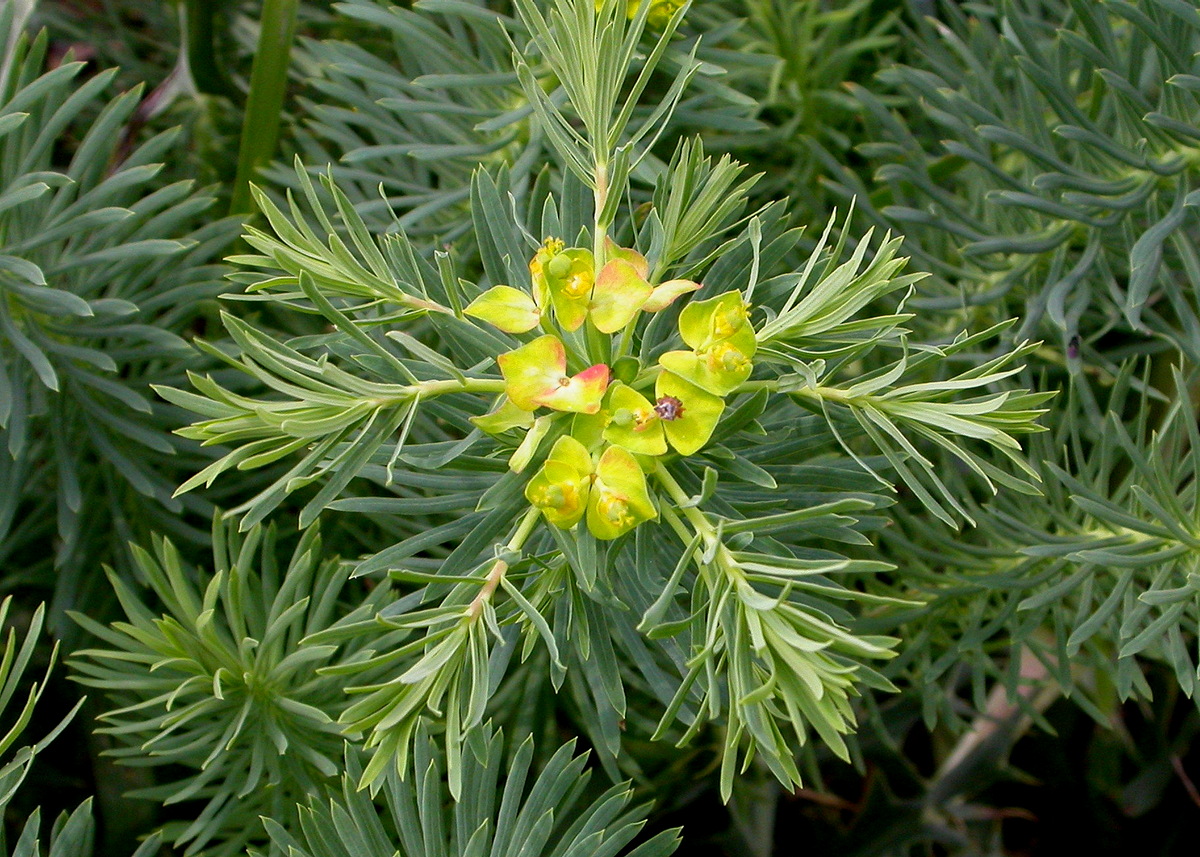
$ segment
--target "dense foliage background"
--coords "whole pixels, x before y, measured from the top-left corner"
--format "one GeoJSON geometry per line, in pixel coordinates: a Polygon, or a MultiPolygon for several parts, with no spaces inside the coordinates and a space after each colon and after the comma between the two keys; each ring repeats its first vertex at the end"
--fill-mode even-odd
{"type": "MultiPolygon", "coordinates": [[[[1200,614],[1197,382],[1200,354],[1200,7],[1189,0],[852,0],[700,0],[608,9],[617,37],[538,27],[550,0],[237,0],[0,0],[0,570],[7,649],[0,663],[0,800],[11,855],[344,854],[728,854],[1187,854],[1200,834],[1197,637],[1200,614]],[[548,452],[512,433],[472,430],[491,399],[461,395],[355,411],[394,382],[496,378],[491,360],[521,342],[484,325],[458,329],[420,301],[461,308],[497,282],[529,287],[528,263],[545,237],[596,239],[598,227],[673,275],[748,294],[758,332],[755,379],[734,390],[711,447],[674,461],[656,489],[662,518],[610,543],[544,526],[525,547],[510,531],[527,507],[520,486],[548,452]],[[713,580],[701,537],[675,533],[713,522],[759,588],[737,595],[763,614],[827,619],[822,703],[792,714],[809,653],[777,670],[708,607],[737,599],[713,580]],[[441,660],[437,621],[470,603],[492,561],[512,563],[490,623],[441,660]],[[464,689],[421,699],[399,729],[378,713],[419,682],[418,672],[464,689]],[[590,170],[602,154],[615,166],[611,218],[590,170]],[[507,463],[524,449],[535,463],[522,478],[507,463]]],[[[671,308],[636,331],[642,358],[679,344],[671,308]]],[[[565,4],[592,21],[591,0],[565,4]]]]}

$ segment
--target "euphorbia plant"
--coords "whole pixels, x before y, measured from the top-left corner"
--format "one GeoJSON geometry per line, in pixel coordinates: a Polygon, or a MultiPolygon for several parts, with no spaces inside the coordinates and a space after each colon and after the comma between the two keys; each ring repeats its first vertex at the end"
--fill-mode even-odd
{"type": "Polygon", "coordinates": [[[398,536],[395,544],[360,562],[355,572],[396,588],[299,643],[315,651],[356,638],[365,653],[329,669],[355,678],[341,724],[375,752],[360,781],[376,784],[391,765],[404,770],[423,721],[442,731],[452,790],[459,792],[464,734],[520,713],[490,703],[513,680],[567,688],[596,747],[619,764],[623,728],[685,743],[716,724],[724,795],[739,767],[757,757],[785,784],[801,781],[797,757],[812,731],[844,758],[862,686],[886,690],[890,681],[867,662],[893,656],[889,609],[906,602],[874,591],[870,577],[893,569],[872,557],[870,533],[884,523],[893,483],[903,482],[926,512],[952,526],[968,508],[936,471],[929,449],[949,450],[982,489],[1033,490],[1015,436],[1034,430],[1043,396],[1004,386],[1028,346],[1003,346],[1003,327],[910,345],[902,295],[921,275],[903,274],[897,239],[860,237],[845,262],[847,233],[830,249],[831,223],[796,270],[803,229],[789,227],[782,204],[744,213],[748,181],[730,160],[710,161],[696,142],[682,142],[668,165],[649,157],[659,129],[700,65],[686,62],[661,102],[647,110],[638,103],[685,9],[644,33],[656,3],[642,3],[629,20],[625,0],[554,0],[548,13],[519,0],[533,43],[515,46],[515,66],[532,110],[563,161],[530,187],[510,187],[505,172],[476,174],[471,195],[481,270],[462,269],[444,249],[425,255],[399,232],[373,237],[330,179],[333,217],[303,169],[297,172],[310,211],[291,201],[289,215],[258,195],[272,231],[251,230],[246,239],[258,252],[234,261],[269,273],[241,275],[256,297],[324,316],[332,332],[285,342],[230,316],[231,346],[205,346],[274,392],[257,399],[198,376],[195,393],[164,389],[163,395],[203,416],[185,435],[235,448],[183,487],[190,490],[231,467],[289,466],[272,487],[234,511],[251,527],[294,491],[316,485],[299,518],[306,525],[325,509],[371,513],[398,536]]]}

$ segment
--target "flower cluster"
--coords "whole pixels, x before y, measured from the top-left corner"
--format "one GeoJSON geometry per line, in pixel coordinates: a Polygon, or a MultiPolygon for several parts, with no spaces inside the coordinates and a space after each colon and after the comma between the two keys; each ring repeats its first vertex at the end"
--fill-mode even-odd
{"type": "Polygon", "coordinates": [[[545,463],[527,484],[525,495],[550,523],[567,530],[583,520],[596,539],[613,539],[658,516],[644,475],[656,458],[670,453],[692,455],[707,444],[725,408],[724,399],[749,378],[757,343],[746,304],[737,290],[688,304],[679,315],[679,335],[688,349],[661,354],[657,366],[645,368],[625,352],[640,313],[661,311],[683,295],[701,287],[694,281],[678,279],[652,284],[648,262],[640,253],[607,240],[598,271],[595,253],[585,248],[567,248],[560,239],[548,239],[530,262],[530,291],[499,284],[476,298],[464,312],[511,334],[543,333],[497,358],[506,389],[499,406],[474,424],[491,434],[522,427],[527,434],[511,464],[520,471],[546,437],[557,436],[545,463]],[[612,337],[604,351],[621,371],[615,374],[607,363],[584,360],[584,347],[573,348],[581,328],[586,338],[600,333],[612,337]],[[535,412],[543,407],[553,413],[535,419],[535,412]],[[555,417],[572,413],[570,420],[555,417]]]}

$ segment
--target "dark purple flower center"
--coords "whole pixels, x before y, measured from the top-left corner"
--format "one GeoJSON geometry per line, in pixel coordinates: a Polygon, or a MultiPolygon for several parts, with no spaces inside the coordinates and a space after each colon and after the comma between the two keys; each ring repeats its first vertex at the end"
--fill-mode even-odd
{"type": "Polygon", "coordinates": [[[653,407],[653,409],[660,419],[667,421],[673,421],[682,417],[684,410],[684,406],[680,399],[672,396],[662,396],[653,407]]]}

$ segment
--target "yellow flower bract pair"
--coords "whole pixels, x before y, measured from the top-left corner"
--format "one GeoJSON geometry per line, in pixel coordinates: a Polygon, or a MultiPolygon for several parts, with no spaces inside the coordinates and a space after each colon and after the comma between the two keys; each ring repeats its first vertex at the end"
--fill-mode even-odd
{"type": "Polygon", "coordinates": [[[576,330],[589,320],[599,332],[609,334],[622,330],[642,311],[655,312],[665,308],[682,294],[699,288],[699,284],[688,280],[672,280],[653,288],[648,281],[649,269],[646,259],[637,251],[608,242],[606,247],[607,261],[597,273],[594,255],[586,248],[564,248],[561,239],[548,239],[530,262],[532,295],[508,285],[494,286],[474,300],[463,312],[485,321],[505,332],[516,334],[529,332],[542,323],[548,310],[552,310],[558,326],[567,333],[576,330]]]}
{"type": "Polygon", "coordinates": [[[564,345],[556,336],[547,334],[497,358],[502,373],[506,381],[506,392],[511,402],[519,409],[530,411],[542,406],[561,411],[592,414],[598,411],[609,382],[609,367],[605,364],[596,364],[570,377],[567,373],[567,357],[564,345]]]}
{"type": "Polygon", "coordinates": [[[621,383],[614,383],[609,392],[605,409],[608,417],[603,433],[604,440],[638,454],[656,456],[666,454],[669,445],[682,455],[691,455],[707,444],[724,409],[724,401],[693,384],[665,371],[657,379],[655,388],[656,402],[652,403],[637,391],[621,383]]]}
{"type": "Polygon", "coordinates": [[[568,530],[586,517],[587,528],[597,539],[612,540],[628,532],[644,521],[657,517],[657,512],[649,495],[644,474],[633,455],[618,446],[609,446],[594,463],[586,447],[572,436],[563,436],[556,442],[545,464],[526,485],[525,494],[528,501],[541,510],[549,523],[568,530]]]}
{"type": "Polygon", "coordinates": [[[658,362],[666,370],[717,396],[725,397],[747,380],[752,372],[752,360],[757,348],[756,336],[748,316],[748,309],[739,291],[731,291],[707,300],[691,302],[680,314],[679,329],[684,342],[691,347],[692,351],[673,351],[662,354],[658,362]]]}

